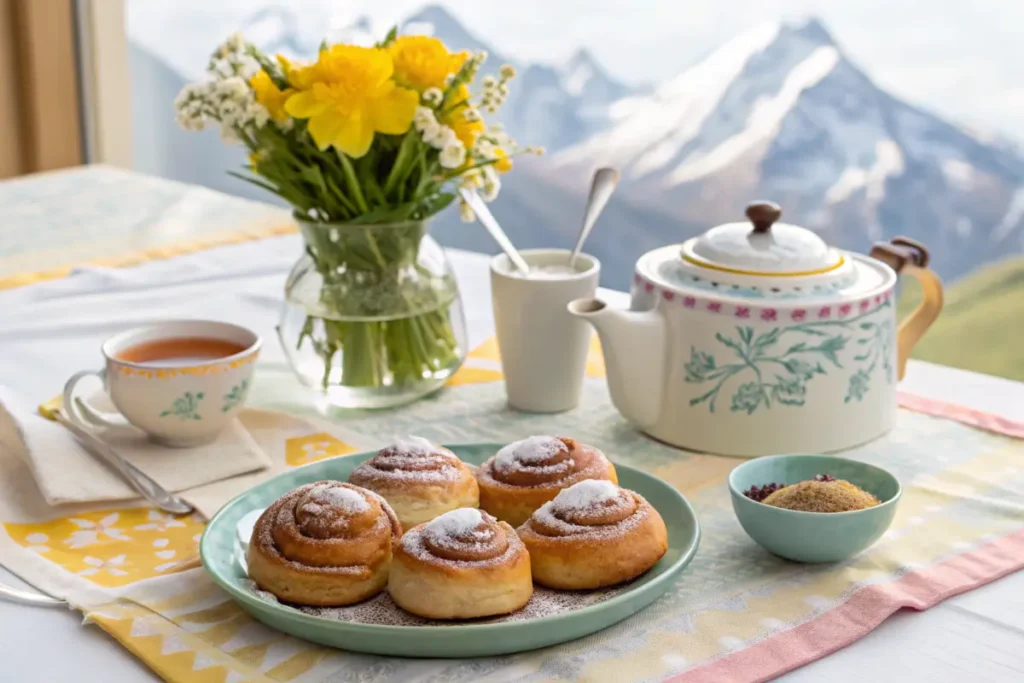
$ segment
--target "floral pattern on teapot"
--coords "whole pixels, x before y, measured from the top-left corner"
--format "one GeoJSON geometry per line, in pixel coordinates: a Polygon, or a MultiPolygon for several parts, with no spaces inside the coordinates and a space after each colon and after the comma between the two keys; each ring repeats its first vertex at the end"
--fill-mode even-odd
{"type": "MultiPolygon", "coordinates": [[[[715,337],[723,348],[701,350],[691,346],[690,359],[685,365],[685,382],[711,387],[688,401],[691,406],[706,404],[710,413],[715,413],[722,390],[731,390],[730,411],[751,414],[762,408],[770,409],[774,406],[804,406],[808,384],[817,376],[837,372],[849,372],[844,402],[861,401],[875,381],[894,382],[892,351],[894,343],[894,327],[891,316],[883,316],[877,321],[870,320],[878,311],[892,307],[890,299],[886,297],[878,308],[852,317],[832,317],[830,312],[819,311],[818,320],[776,327],[755,335],[755,327],[737,326],[735,335],[716,333],[715,337]],[[853,366],[844,366],[838,354],[852,345],[858,347],[853,366]]],[[[793,311],[793,320],[802,320],[805,316],[796,316],[802,309],[793,311]]],[[[766,312],[776,313],[775,309],[763,309],[761,319],[766,312]]]]}

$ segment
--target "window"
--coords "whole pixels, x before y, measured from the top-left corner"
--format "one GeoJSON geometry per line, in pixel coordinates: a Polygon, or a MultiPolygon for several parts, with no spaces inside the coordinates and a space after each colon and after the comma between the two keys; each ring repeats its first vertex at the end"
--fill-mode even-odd
{"type": "MultiPolygon", "coordinates": [[[[677,4],[604,1],[487,3],[453,2],[424,6],[414,2],[222,2],[127,0],[135,168],[142,171],[268,201],[271,197],[226,175],[245,162],[241,150],[222,144],[214,131],[198,135],[178,130],[170,102],[184,83],[200,77],[211,49],[236,29],[266,50],[300,58],[313,56],[321,40],[367,43],[382,36],[391,24],[440,37],[452,48],[487,49],[492,70],[509,61],[519,72],[502,115],[505,126],[520,142],[545,146],[549,152],[541,159],[521,159],[493,209],[517,246],[571,246],[580,221],[589,174],[596,164],[608,163],[622,170],[622,182],[587,247],[603,261],[605,286],[627,288],[635,259],[650,248],[679,242],[715,224],[742,219],[743,205],[762,196],[782,204],[786,221],[810,227],[838,246],[864,253],[875,240],[905,234],[929,245],[936,270],[952,285],[945,314],[920,347],[920,357],[1024,379],[1024,351],[1009,331],[1024,326],[1024,150],[1024,87],[1019,78],[1024,48],[1013,32],[1024,20],[1024,5],[942,3],[942,11],[923,11],[919,3],[785,1],[768,5],[747,0],[677,4]]],[[[495,247],[482,229],[461,223],[453,209],[436,219],[434,231],[444,245],[494,253],[495,247]]]]}

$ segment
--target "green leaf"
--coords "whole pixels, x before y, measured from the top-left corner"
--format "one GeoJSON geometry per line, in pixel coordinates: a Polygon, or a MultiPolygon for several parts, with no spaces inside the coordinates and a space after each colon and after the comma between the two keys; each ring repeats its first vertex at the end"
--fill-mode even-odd
{"type": "Polygon", "coordinates": [[[450,205],[455,198],[454,193],[440,193],[425,200],[420,206],[420,219],[425,219],[439,213],[450,205]]]}
{"type": "Polygon", "coordinates": [[[354,224],[363,224],[367,225],[374,224],[397,222],[409,219],[416,208],[416,204],[408,202],[394,207],[386,206],[379,207],[361,215],[351,221],[354,224]]]}
{"type": "Polygon", "coordinates": [[[817,373],[817,369],[811,364],[796,358],[784,361],[783,366],[792,374],[803,379],[810,379],[817,373]]]}
{"type": "Polygon", "coordinates": [[[383,40],[377,43],[375,47],[381,48],[386,47],[390,45],[396,40],[398,28],[397,25],[392,27],[383,40]]]}
{"type": "Polygon", "coordinates": [[[769,346],[775,343],[781,334],[783,328],[777,327],[767,333],[759,335],[754,342],[754,346],[760,348],[769,346]]]}
{"type": "Polygon", "coordinates": [[[716,338],[719,342],[728,347],[736,351],[739,356],[744,356],[744,351],[735,341],[730,338],[726,337],[720,333],[716,333],[716,338]]]}
{"type": "Polygon", "coordinates": [[[806,350],[806,344],[803,342],[797,344],[790,347],[783,355],[790,355],[790,354],[802,352],[806,350]]]}
{"type": "Polygon", "coordinates": [[[370,211],[364,197],[356,174],[350,159],[343,152],[338,152],[337,155],[342,167],[344,177],[350,193],[351,194],[358,209],[364,214],[370,211]]]}
{"type": "Polygon", "coordinates": [[[404,182],[415,163],[416,150],[419,145],[419,135],[415,129],[410,129],[403,138],[396,158],[385,182],[384,193],[390,195],[398,185],[404,182]]]}

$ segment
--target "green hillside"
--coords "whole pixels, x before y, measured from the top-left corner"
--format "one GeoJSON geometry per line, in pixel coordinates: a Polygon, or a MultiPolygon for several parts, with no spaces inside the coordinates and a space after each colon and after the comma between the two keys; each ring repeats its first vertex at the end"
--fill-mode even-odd
{"type": "MultiPolygon", "coordinates": [[[[1024,258],[1016,257],[984,267],[954,283],[947,285],[944,311],[916,348],[912,357],[940,364],[1024,381],[1024,258]]],[[[920,289],[912,278],[907,278],[897,307],[901,318],[913,309],[920,298],[920,289]]]]}

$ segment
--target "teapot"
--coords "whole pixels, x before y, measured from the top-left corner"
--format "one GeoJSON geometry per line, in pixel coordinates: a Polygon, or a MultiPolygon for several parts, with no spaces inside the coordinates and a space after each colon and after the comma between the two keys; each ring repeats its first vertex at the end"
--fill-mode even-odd
{"type": "Polygon", "coordinates": [[[643,255],[635,266],[629,309],[617,309],[596,298],[577,299],[568,305],[569,313],[594,325],[603,347],[610,393],[615,407],[630,423],[658,440],[691,450],[724,455],[751,457],[777,453],[838,451],[875,439],[892,428],[897,414],[896,382],[903,378],[908,355],[942,309],[942,284],[928,265],[928,251],[922,244],[902,236],[873,246],[869,257],[831,247],[809,229],[779,222],[781,207],[768,201],[747,206],[748,222],[725,223],[679,245],[658,248],[643,255]],[[897,328],[895,290],[900,275],[919,279],[924,295],[922,303],[897,328]]]}

